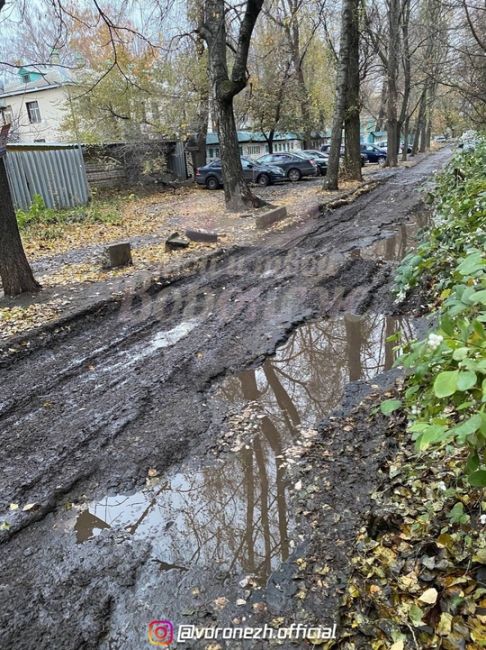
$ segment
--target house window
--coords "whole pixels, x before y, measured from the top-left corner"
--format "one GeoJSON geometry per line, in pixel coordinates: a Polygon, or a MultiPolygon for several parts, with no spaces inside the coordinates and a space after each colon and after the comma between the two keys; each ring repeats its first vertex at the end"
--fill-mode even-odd
{"type": "Polygon", "coordinates": [[[13,116],[12,107],[9,105],[4,108],[0,109],[0,115],[2,119],[2,124],[5,125],[11,124],[13,120],[13,116]]]}
{"type": "Polygon", "coordinates": [[[41,122],[41,116],[38,103],[36,100],[31,102],[27,102],[26,105],[29,121],[31,123],[37,123],[41,122]]]}
{"type": "Polygon", "coordinates": [[[209,148],[209,158],[211,158],[212,160],[213,156],[213,148],[209,148]]]}

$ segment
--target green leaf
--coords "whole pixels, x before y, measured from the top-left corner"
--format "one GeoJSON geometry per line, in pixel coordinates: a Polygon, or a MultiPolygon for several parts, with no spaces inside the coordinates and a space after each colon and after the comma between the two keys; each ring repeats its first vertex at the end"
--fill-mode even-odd
{"type": "Polygon", "coordinates": [[[482,253],[478,251],[467,256],[459,265],[457,269],[460,274],[465,276],[470,275],[482,268],[486,265],[482,258],[482,253]]]}
{"type": "Polygon", "coordinates": [[[380,406],[381,413],[386,416],[390,415],[399,408],[403,405],[401,400],[394,399],[390,399],[382,402],[380,406]]]}
{"type": "Polygon", "coordinates": [[[473,298],[473,303],[476,304],[480,303],[481,304],[486,305],[486,290],[482,290],[477,292],[476,292],[473,298]]]}
{"type": "Polygon", "coordinates": [[[453,359],[457,361],[461,361],[465,359],[468,356],[469,348],[465,347],[460,347],[462,348],[457,348],[453,353],[453,359]]]}
{"type": "Polygon", "coordinates": [[[486,487],[486,469],[481,469],[483,470],[478,470],[469,475],[468,478],[470,484],[475,487],[486,487]]]}
{"type": "Polygon", "coordinates": [[[480,464],[480,460],[478,454],[476,450],[474,450],[470,455],[467,461],[465,468],[466,474],[470,475],[471,474],[477,470],[480,464]]]}
{"type": "Polygon", "coordinates": [[[453,506],[453,507],[450,512],[449,511],[448,518],[454,523],[459,523],[462,519],[464,515],[464,507],[463,503],[459,502],[453,506]]]}
{"type": "Polygon", "coordinates": [[[472,371],[462,371],[458,373],[457,384],[457,389],[460,391],[464,391],[468,390],[476,385],[477,381],[477,375],[472,371]]]}
{"type": "Polygon", "coordinates": [[[429,445],[438,442],[444,437],[444,433],[448,430],[446,426],[434,425],[429,425],[421,435],[418,440],[417,445],[420,450],[426,449],[429,445]]]}
{"type": "Polygon", "coordinates": [[[422,618],[424,613],[422,609],[413,603],[411,607],[408,614],[411,621],[416,626],[422,623],[422,618]]]}
{"type": "Polygon", "coordinates": [[[459,373],[459,371],[442,371],[436,378],[434,382],[434,387],[433,387],[435,395],[439,398],[446,397],[452,395],[456,392],[457,388],[457,384],[459,373]]]}
{"type": "Polygon", "coordinates": [[[475,432],[480,428],[482,423],[482,419],[481,415],[477,413],[471,417],[467,420],[456,426],[452,430],[452,432],[461,438],[465,438],[475,432]]]}

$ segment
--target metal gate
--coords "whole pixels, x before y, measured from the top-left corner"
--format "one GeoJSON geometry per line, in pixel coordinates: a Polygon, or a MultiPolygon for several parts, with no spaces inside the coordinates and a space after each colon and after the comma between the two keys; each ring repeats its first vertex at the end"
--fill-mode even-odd
{"type": "Polygon", "coordinates": [[[6,167],[14,205],[16,209],[29,209],[35,194],[41,195],[47,208],[67,208],[87,204],[90,195],[83,158],[82,151],[79,145],[47,144],[34,144],[13,144],[7,146],[6,167]]]}

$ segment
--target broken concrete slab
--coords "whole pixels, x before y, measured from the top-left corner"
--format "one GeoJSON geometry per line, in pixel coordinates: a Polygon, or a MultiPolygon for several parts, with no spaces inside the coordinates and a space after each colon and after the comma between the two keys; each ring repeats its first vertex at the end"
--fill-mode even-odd
{"type": "Polygon", "coordinates": [[[287,207],[279,207],[267,211],[261,214],[256,214],[255,217],[256,227],[259,229],[267,227],[278,221],[285,219],[287,216],[287,207]]]}
{"type": "Polygon", "coordinates": [[[218,234],[214,232],[204,230],[188,229],[185,232],[186,237],[192,241],[201,242],[218,242],[218,234]]]}
{"type": "Polygon", "coordinates": [[[130,265],[132,264],[131,245],[128,241],[108,246],[104,250],[104,255],[103,264],[104,268],[114,268],[122,266],[130,265]]]}
{"type": "Polygon", "coordinates": [[[181,236],[178,232],[173,232],[167,239],[165,243],[165,247],[166,251],[176,250],[188,247],[190,243],[187,239],[181,236]]]}

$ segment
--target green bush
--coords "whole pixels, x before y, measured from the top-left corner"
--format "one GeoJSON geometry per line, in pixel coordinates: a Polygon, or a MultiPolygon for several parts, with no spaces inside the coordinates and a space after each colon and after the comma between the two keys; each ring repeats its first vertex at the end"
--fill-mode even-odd
{"type": "MultiPolygon", "coordinates": [[[[435,205],[432,228],[416,251],[405,259],[398,272],[396,280],[398,297],[403,299],[411,288],[421,283],[437,313],[437,325],[426,339],[410,343],[397,363],[409,369],[402,403],[409,420],[409,428],[418,449],[423,451],[432,445],[466,445],[470,451],[465,471],[472,486],[486,486],[486,236],[485,229],[486,223],[486,140],[481,139],[474,150],[456,155],[443,173],[438,176],[434,197],[435,205]]],[[[383,403],[382,412],[390,411],[383,403]]]]}

